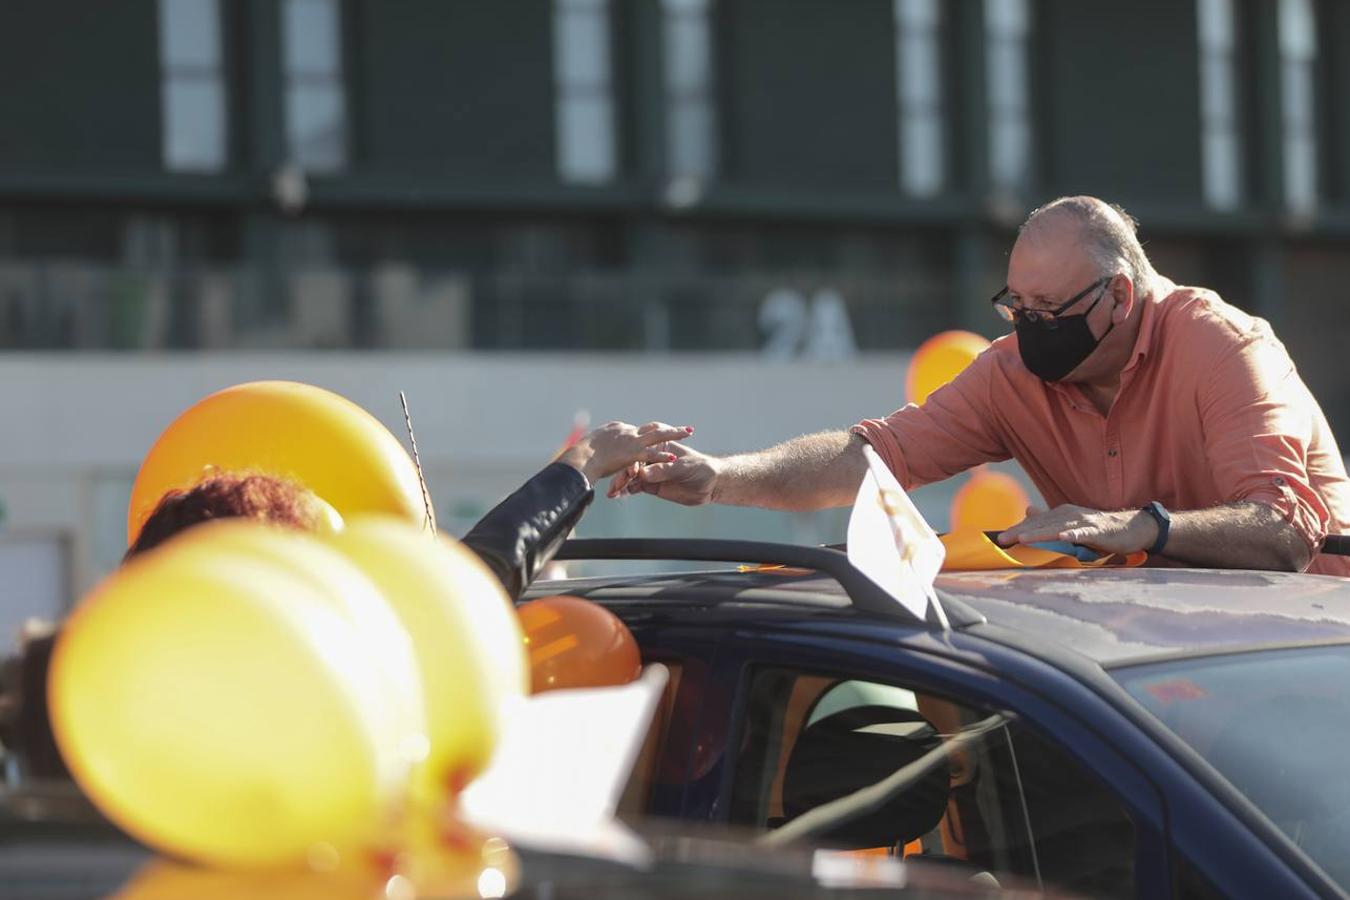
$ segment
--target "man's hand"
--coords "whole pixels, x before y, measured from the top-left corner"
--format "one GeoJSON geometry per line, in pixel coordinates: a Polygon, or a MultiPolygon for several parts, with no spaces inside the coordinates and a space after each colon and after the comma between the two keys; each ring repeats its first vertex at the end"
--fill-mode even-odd
{"type": "Polygon", "coordinates": [[[1158,538],[1158,524],[1151,516],[1139,510],[1103,511],[1065,504],[1048,511],[1033,507],[1027,508],[1027,516],[1022,522],[998,534],[997,542],[1003,546],[1051,541],[1065,541],[1083,545],[1107,553],[1129,553],[1149,549],[1158,538]]]}
{"type": "Polygon", "coordinates": [[[621,494],[648,493],[680,504],[692,506],[712,502],[718,471],[717,459],[678,443],[671,443],[661,447],[672,456],[669,461],[646,464],[634,464],[618,474],[609,487],[608,496],[615,497],[621,494]]]}
{"type": "Polygon", "coordinates": [[[560,455],[558,460],[581,471],[592,484],[629,467],[647,463],[667,463],[677,458],[671,451],[661,446],[693,434],[691,426],[673,427],[656,421],[637,427],[622,422],[612,421],[590,432],[560,455]]]}

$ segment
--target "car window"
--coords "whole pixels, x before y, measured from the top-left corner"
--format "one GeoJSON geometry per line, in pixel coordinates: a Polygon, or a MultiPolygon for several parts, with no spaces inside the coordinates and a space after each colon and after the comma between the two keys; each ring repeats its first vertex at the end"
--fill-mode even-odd
{"type": "MultiPolygon", "coordinates": [[[[973,876],[982,873],[1100,896],[1125,897],[1134,895],[1134,827],[1118,799],[1067,754],[1014,720],[962,749],[948,750],[946,761],[884,805],[817,836],[821,842],[861,852],[899,855],[962,866],[973,876]]],[[[763,668],[752,679],[733,777],[731,822],[766,830],[776,829],[815,808],[877,782],[933,750],[947,745],[952,736],[992,714],[910,687],[817,673],[763,668]]]]}
{"type": "Polygon", "coordinates": [[[1350,783],[1342,776],[1345,750],[1350,736],[1350,646],[1312,646],[1172,660],[1115,669],[1110,673],[1167,728],[1188,744],[1344,888],[1350,888],[1350,783]]]}

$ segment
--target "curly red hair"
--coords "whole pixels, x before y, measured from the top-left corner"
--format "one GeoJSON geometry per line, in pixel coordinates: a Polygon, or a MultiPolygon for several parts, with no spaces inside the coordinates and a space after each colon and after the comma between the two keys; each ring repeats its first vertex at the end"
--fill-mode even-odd
{"type": "Polygon", "coordinates": [[[162,497],[124,557],[128,559],[155,547],[182,531],[200,523],[222,518],[248,518],[303,531],[315,531],[319,525],[322,514],[314,496],[309,490],[290,480],[271,475],[254,474],[223,474],[209,478],[186,490],[171,490],[162,497]]]}

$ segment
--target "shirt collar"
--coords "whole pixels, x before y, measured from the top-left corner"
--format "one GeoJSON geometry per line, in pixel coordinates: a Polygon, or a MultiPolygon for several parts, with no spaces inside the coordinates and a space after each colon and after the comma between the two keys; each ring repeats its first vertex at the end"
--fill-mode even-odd
{"type": "Polygon", "coordinates": [[[1122,374],[1131,370],[1138,364],[1139,360],[1149,353],[1159,321],[1158,308],[1165,299],[1175,292],[1177,286],[1167,278],[1159,277],[1155,283],[1155,289],[1150,297],[1142,302],[1143,306],[1139,330],[1134,347],[1126,364],[1122,370],[1122,374]]]}

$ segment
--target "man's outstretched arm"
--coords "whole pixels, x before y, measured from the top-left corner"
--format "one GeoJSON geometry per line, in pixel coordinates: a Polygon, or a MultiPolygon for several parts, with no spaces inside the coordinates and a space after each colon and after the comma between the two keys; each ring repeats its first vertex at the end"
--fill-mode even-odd
{"type": "MultiPolygon", "coordinates": [[[[1302,571],[1312,561],[1313,551],[1299,531],[1271,506],[1255,501],[1243,501],[1201,510],[1171,512],[1171,525],[1162,556],[1192,565],[1208,567],[1302,571]]],[[[1049,511],[1030,510],[1027,519],[998,535],[1001,545],[1061,540],[1087,545],[1103,551],[1125,553],[1148,549],[1157,540],[1158,526],[1152,516],[1136,510],[1102,511],[1064,504],[1049,511]]]]}
{"type": "Polygon", "coordinates": [[[650,464],[623,472],[611,484],[609,495],[646,492],[687,506],[709,503],[803,511],[850,505],[866,468],[862,438],[840,430],[801,436],[762,451],[723,457],[708,456],[681,444],[667,445],[678,458],[671,462],[650,464]]]}

